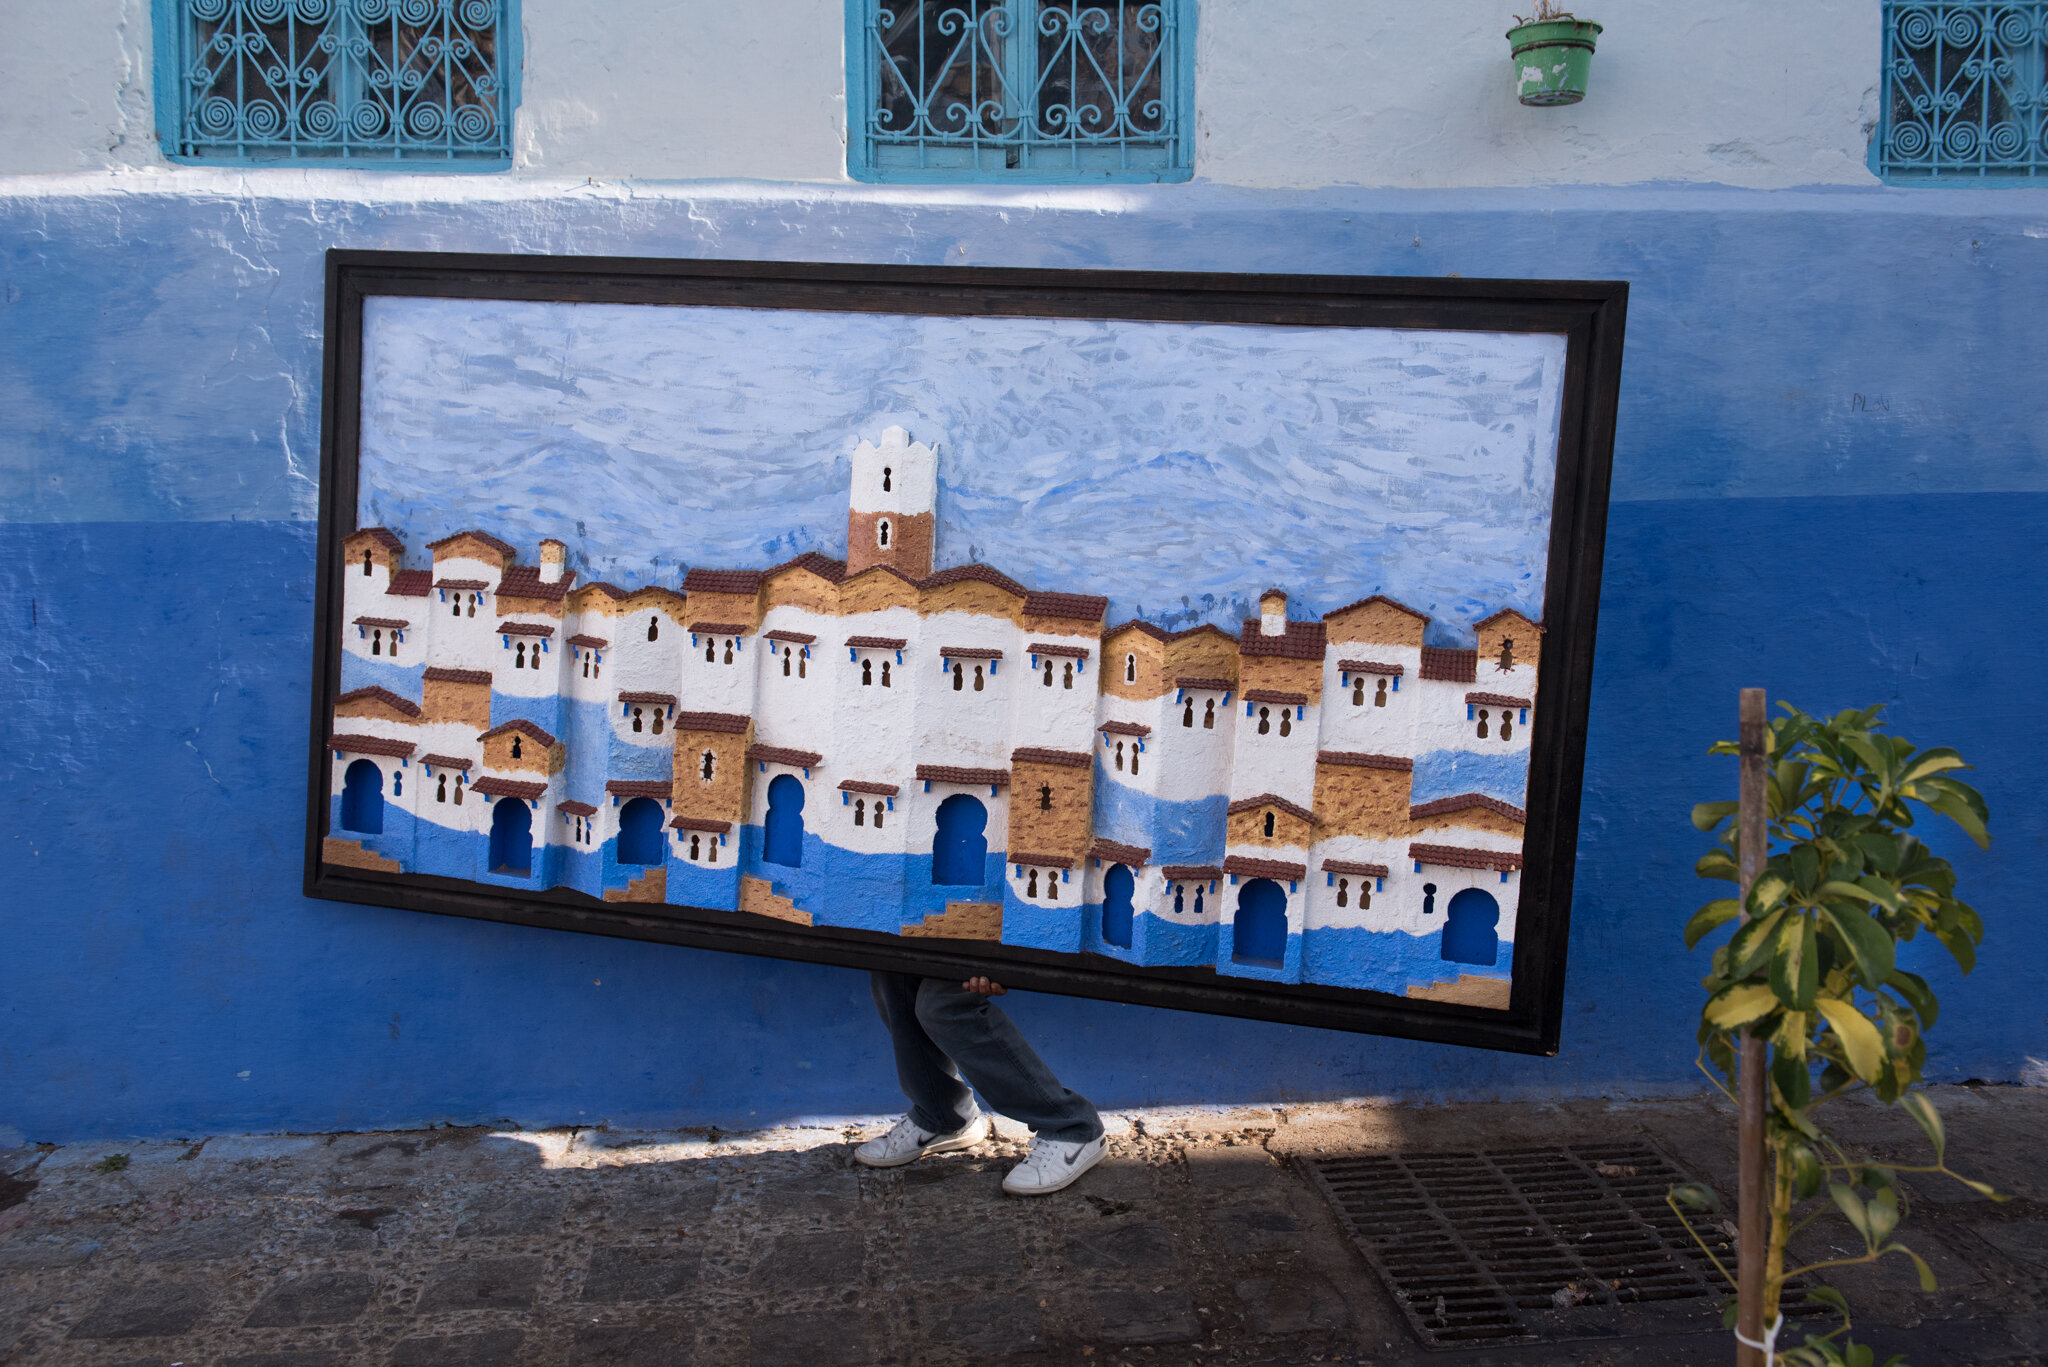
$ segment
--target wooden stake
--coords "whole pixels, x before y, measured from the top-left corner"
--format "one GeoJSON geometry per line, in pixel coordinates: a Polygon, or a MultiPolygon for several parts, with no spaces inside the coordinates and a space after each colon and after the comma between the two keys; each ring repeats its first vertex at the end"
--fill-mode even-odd
{"type": "MultiPolygon", "coordinates": [[[[1770,1166],[1765,1132],[1766,1086],[1765,1041],[1744,1031],[1740,1041],[1738,1066],[1739,1124],[1738,1212],[1738,1333],[1754,1343],[1763,1339],[1770,1166]]],[[[1739,701],[1739,762],[1738,865],[1739,893],[1747,920],[1747,898],[1767,859],[1768,819],[1765,785],[1765,697],[1763,689],[1742,689],[1739,701]]],[[[1737,1344],[1737,1367],[1765,1367],[1763,1349],[1737,1344]]]]}

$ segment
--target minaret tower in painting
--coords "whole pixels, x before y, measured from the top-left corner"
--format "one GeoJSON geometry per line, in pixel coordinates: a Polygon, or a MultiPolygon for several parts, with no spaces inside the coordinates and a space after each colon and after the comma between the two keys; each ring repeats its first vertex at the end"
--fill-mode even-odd
{"type": "Polygon", "coordinates": [[[912,442],[901,426],[885,429],[879,445],[863,439],[854,452],[848,527],[848,575],[856,575],[877,565],[892,568],[917,581],[932,573],[937,452],[933,446],[912,442]]]}

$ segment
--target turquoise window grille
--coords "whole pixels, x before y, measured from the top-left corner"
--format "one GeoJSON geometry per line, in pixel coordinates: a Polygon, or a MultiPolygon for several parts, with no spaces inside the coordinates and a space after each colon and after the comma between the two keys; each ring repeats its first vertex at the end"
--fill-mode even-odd
{"type": "Polygon", "coordinates": [[[849,172],[860,180],[1005,182],[1180,181],[1192,176],[1194,0],[847,0],[849,172]]]}
{"type": "Polygon", "coordinates": [[[158,123],[165,151],[174,160],[205,163],[313,163],[433,169],[492,170],[509,167],[518,65],[515,0],[156,0],[158,123]]]}
{"type": "Polygon", "coordinates": [[[1881,124],[1872,145],[1872,168],[1887,180],[1900,183],[2048,183],[2048,0],[1887,0],[1883,7],[1884,47],[1881,124]]]}

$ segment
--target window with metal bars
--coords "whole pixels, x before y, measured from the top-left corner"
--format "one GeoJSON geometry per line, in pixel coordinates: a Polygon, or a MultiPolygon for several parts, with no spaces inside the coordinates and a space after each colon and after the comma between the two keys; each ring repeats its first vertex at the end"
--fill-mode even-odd
{"type": "Polygon", "coordinates": [[[1872,168],[1895,183],[2048,183],[2048,0],[1884,0],[1882,119],[1872,146],[1872,168]]]}
{"type": "Polygon", "coordinates": [[[849,171],[857,180],[1030,182],[1184,181],[1192,175],[1194,0],[848,0],[849,171]]]}
{"type": "Polygon", "coordinates": [[[158,122],[166,154],[175,160],[206,163],[322,163],[427,170],[495,170],[509,167],[517,72],[517,0],[156,0],[158,122]]]}

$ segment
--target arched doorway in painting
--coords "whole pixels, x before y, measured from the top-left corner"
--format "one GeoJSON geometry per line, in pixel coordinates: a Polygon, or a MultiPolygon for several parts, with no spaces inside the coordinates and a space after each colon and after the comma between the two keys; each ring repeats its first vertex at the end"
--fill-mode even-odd
{"type": "Polygon", "coordinates": [[[768,787],[768,807],[764,826],[763,861],[793,867],[801,867],[804,831],[802,812],[807,798],[802,783],[791,774],[777,776],[768,787]]]}
{"type": "Polygon", "coordinates": [[[367,759],[358,759],[350,764],[345,773],[340,818],[342,828],[356,833],[381,834],[384,801],[382,791],[382,771],[376,763],[367,759]]]}
{"type": "Polygon", "coordinates": [[[1279,968],[1284,966],[1287,941],[1286,896],[1275,881],[1255,878],[1240,888],[1233,926],[1232,957],[1234,962],[1263,967],[1279,968]]]}
{"type": "Polygon", "coordinates": [[[1130,869],[1120,863],[1110,868],[1104,877],[1104,899],[1102,913],[1102,938],[1106,943],[1128,949],[1132,943],[1134,878],[1130,869]]]}
{"type": "Polygon", "coordinates": [[[1448,906],[1446,924],[1441,936],[1441,956],[1444,960],[1492,967],[1497,960],[1499,907],[1493,896],[1479,888],[1466,888],[1453,895],[1448,906]]]}
{"type": "Polygon", "coordinates": [[[524,799],[506,797],[498,800],[494,808],[489,847],[489,865],[492,872],[525,876],[531,871],[531,813],[524,799]]]}
{"type": "Polygon", "coordinates": [[[957,794],[944,800],[938,808],[933,848],[933,883],[945,885],[982,885],[986,879],[987,842],[986,837],[987,811],[983,803],[969,795],[957,794]]]}
{"type": "Polygon", "coordinates": [[[640,797],[628,801],[621,810],[620,829],[617,846],[617,859],[620,864],[655,865],[663,863],[665,855],[662,827],[662,806],[652,798],[640,797]]]}

